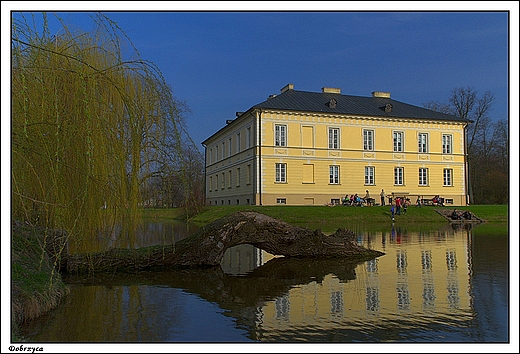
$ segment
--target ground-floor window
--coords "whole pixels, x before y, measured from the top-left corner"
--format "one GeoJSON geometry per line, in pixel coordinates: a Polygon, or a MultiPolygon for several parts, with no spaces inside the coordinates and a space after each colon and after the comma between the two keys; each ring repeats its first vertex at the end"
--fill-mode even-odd
{"type": "Polygon", "coordinates": [[[443,170],[443,185],[446,186],[452,186],[452,182],[453,170],[448,168],[443,170]]]}
{"type": "Polygon", "coordinates": [[[331,166],[329,166],[329,183],[332,184],[339,184],[339,166],[333,165],[331,166]]]}
{"type": "Polygon", "coordinates": [[[426,168],[419,168],[419,186],[427,186],[428,184],[428,169],[426,168]]]}
{"type": "Polygon", "coordinates": [[[286,198],[277,198],[276,201],[277,204],[286,204],[286,198]]]}
{"type": "Polygon", "coordinates": [[[394,168],[394,185],[404,185],[404,168],[402,167],[398,167],[394,168]]]}
{"type": "Polygon", "coordinates": [[[375,168],[372,166],[366,166],[365,169],[365,185],[374,185],[375,183],[375,168]]]}
{"type": "Polygon", "coordinates": [[[276,163],[276,174],[275,181],[278,182],[286,182],[286,164],[284,163],[276,163]]]}

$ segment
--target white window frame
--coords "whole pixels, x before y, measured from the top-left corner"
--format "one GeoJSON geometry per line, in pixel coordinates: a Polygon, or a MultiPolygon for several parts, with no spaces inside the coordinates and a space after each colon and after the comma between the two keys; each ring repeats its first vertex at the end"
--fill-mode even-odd
{"type": "Polygon", "coordinates": [[[419,168],[419,186],[428,186],[428,168],[419,168]]]}
{"type": "Polygon", "coordinates": [[[449,168],[445,168],[444,170],[443,168],[443,186],[453,186],[453,169],[449,168]]]}
{"type": "Polygon", "coordinates": [[[395,167],[394,170],[394,185],[396,185],[400,186],[404,185],[404,167],[395,167]]]}
{"type": "Polygon", "coordinates": [[[404,132],[400,131],[394,131],[393,134],[393,151],[396,152],[403,152],[404,150],[404,132]]]}
{"type": "Polygon", "coordinates": [[[286,183],[286,178],[287,164],[285,163],[276,163],[275,170],[275,182],[278,183],[286,183]]]}
{"type": "Polygon", "coordinates": [[[328,130],[328,145],[329,149],[339,149],[339,145],[340,143],[339,139],[340,135],[340,129],[335,127],[329,127],[328,130]]]}
{"type": "Polygon", "coordinates": [[[284,147],[287,146],[287,125],[275,124],[275,146],[280,146],[284,147]]]}
{"type": "Polygon", "coordinates": [[[374,130],[368,129],[363,129],[363,150],[366,151],[373,151],[374,149],[374,130]]]}
{"type": "Polygon", "coordinates": [[[339,166],[337,165],[330,165],[329,168],[329,184],[339,184],[340,178],[339,172],[340,174],[339,166]]]}
{"type": "Polygon", "coordinates": [[[419,133],[418,136],[418,152],[421,153],[427,153],[429,152],[428,147],[428,134],[426,133],[419,133]]]}
{"type": "Polygon", "coordinates": [[[445,154],[452,154],[453,152],[453,136],[450,134],[443,134],[442,137],[442,153],[445,154]]]}
{"type": "Polygon", "coordinates": [[[364,171],[365,169],[364,177],[365,181],[365,185],[375,185],[375,167],[373,166],[365,166],[364,171]]]}

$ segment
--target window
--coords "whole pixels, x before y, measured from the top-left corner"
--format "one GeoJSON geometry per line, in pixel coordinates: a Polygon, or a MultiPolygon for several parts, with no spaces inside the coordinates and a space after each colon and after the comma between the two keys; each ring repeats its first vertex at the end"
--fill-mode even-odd
{"type": "Polygon", "coordinates": [[[232,140],[233,139],[229,138],[228,149],[228,157],[231,156],[232,152],[232,140]]]}
{"type": "Polygon", "coordinates": [[[373,185],[375,184],[374,173],[374,167],[372,166],[366,166],[365,169],[365,185],[373,185]]]}
{"type": "Polygon", "coordinates": [[[237,168],[236,179],[237,183],[236,186],[239,187],[240,185],[240,168],[237,168]]]}
{"type": "Polygon", "coordinates": [[[228,188],[231,188],[231,183],[232,183],[231,179],[232,175],[232,171],[230,169],[228,172],[228,188]]]}
{"type": "Polygon", "coordinates": [[[213,183],[212,176],[210,176],[209,183],[209,189],[210,193],[212,191],[213,183]]]}
{"type": "Polygon", "coordinates": [[[286,204],[286,198],[277,198],[276,201],[277,204],[286,204]]]}
{"type": "Polygon", "coordinates": [[[246,183],[247,185],[251,184],[251,176],[252,178],[251,173],[252,171],[251,166],[249,163],[247,166],[246,183]]]}
{"type": "Polygon", "coordinates": [[[419,168],[419,186],[427,186],[428,184],[428,169],[426,168],[419,168]]]}
{"type": "Polygon", "coordinates": [[[218,175],[219,174],[215,175],[215,190],[218,190],[218,182],[219,184],[218,179],[218,175]]]}
{"type": "Polygon", "coordinates": [[[418,138],[418,152],[421,153],[428,153],[428,135],[425,133],[419,133],[418,138]]]}
{"type": "Polygon", "coordinates": [[[453,170],[447,168],[443,170],[443,185],[446,186],[452,186],[452,182],[453,170]]]}
{"type": "Polygon", "coordinates": [[[285,183],[286,181],[286,164],[284,163],[276,163],[276,175],[275,180],[276,182],[285,183]]]}
{"type": "Polygon", "coordinates": [[[330,165],[332,166],[329,166],[329,183],[332,184],[339,184],[339,166],[334,165],[330,165]]]}
{"type": "Polygon", "coordinates": [[[329,128],[329,149],[339,149],[339,128],[329,128]]]}
{"type": "Polygon", "coordinates": [[[239,153],[241,149],[241,138],[240,133],[237,133],[236,138],[236,153],[239,153]]]}
{"type": "Polygon", "coordinates": [[[217,144],[215,147],[215,161],[218,161],[219,157],[219,147],[217,144]]]}
{"type": "Polygon", "coordinates": [[[222,160],[224,160],[225,156],[225,143],[223,140],[222,145],[222,160]]]}
{"type": "Polygon", "coordinates": [[[402,132],[393,132],[393,151],[396,152],[403,152],[403,139],[404,133],[402,132]]]}
{"type": "Polygon", "coordinates": [[[452,154],[452,136],[443,134],[442,139],[442,144],[443,154],[452,154]]]}
{"type": "Polygon", "coordinates": [[[275,125],[275,146],[285,146],[287,145],[286,141],[287,127],[286,125],[275,125]]]}
{"type": "Polygon", "coordinates": [[[373,142],[374,135],[374,131],[372,130],[363,130],[363,149],[366,151],[373,151],[374,149],[374,140],[373,142]]]}
{"type": "Polygon", "coordinates": [[[225,174],[223,171],[222,176],[221,185],[221,189],[224,189],[225,187],[225,174]]]}
{"type": "Polygon", "coordinates": [[[246,136],[246,146],[247,148],[251,147],[251,128],[249,127],[245,130],[247,131],[246,136]]]}
{"type": "Polygon", "coordinates": [[[394,169],[394,185],[403,185],[404,183],[404,168],[402,167],[397,167],[395,168],[394,169]]]}

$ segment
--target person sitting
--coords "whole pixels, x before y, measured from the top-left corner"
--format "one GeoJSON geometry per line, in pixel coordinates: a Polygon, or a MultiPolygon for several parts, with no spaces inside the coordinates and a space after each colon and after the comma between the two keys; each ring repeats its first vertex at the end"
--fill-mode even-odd
{"type": "Polygon", "coordinates": [[[468,211],[467,210],[463,212],[462,217],[467,220],[471,220],[472,218],[472,214],[468,211]]]}
{"type": "Polygon", "coordinates": [[[452,220],[460,220],[461,218],[460,213],[455,209],[454,209],[450,216],[452,220]]]}

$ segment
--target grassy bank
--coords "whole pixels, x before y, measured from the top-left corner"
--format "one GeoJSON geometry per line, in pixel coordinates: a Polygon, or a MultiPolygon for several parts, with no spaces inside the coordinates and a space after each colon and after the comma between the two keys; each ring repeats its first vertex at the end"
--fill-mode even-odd
{"type": "MultiPolygon", "coordinates": [[[[295,206],[282,205],[278,206],[213,206],[204,208],[203,211],[189,220],[197,224],[203,225],[237,211],[256,211],[292,224],[316,224],[323,223],[340,224],[346,222],[362,224],[375,224],[382,223],[386,225],[391,219],[390,208],[377,206],[373,207],[349,207],[337,206],[333,207],[323,206],[295,206]]],[[[435,207],[429,206],[421,207],[409,206],[406,215],[396,216],[395,222],[405,225],[410,225],[418,223],[446,223],[446,219],[434,210],[442,207],[435,207]]],[[[480,218],[489,222],[508,223],[508,205],[475,205],[464,207],[457,207],[458,210],[468,210],[480,218]]],[[[148,219],[176,220],[181,221],[185,220],[182,209],[144,209],[143,216],[148,219]]],[[[444,207],[450,209],[452,207],[444,207]]]]}
{"type": "Polygon", "coordinates": [[[12,334],[14,342],[24,340],[19,334],[18,328],[25,321],[33,319],[54,308],[68,292],[68,288],[63,282],[60,274],[54,270],[54,266],[43,248],[44,242],[44,230],[30,227],[19,223],[15,223],[12,230],[11,289],[12,299],[11,303],[12,309],[12,334]]]}

